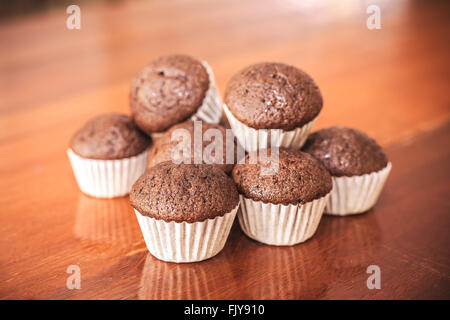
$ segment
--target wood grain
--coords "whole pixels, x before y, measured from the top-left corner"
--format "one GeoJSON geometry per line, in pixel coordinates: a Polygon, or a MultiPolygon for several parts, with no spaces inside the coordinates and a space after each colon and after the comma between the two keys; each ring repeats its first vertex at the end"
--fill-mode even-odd
{"type": "Polygon", "coordinates": [[[450,27],[447,15],[449,5],[445,2],[393,1],[381,2],[382,30],[366,29],[366,3],[354,1],[336,2],[254,1],[171,0],[167,1],[121,1],[82,5],[82,30],[72,31],[65,28],[65,8],[0,23],[0,113],[0,299],[181,299],[313,299],[450,298],[450,223],[449,178],[450,101],[448,94],[450,44],[446,40],[450,27]],[[154,57],[173,52],[187,53],[206,60],[213,66],[221,93],[234,72],[251,63],[262,61],[282,61],[301,67],[313,76],[322,90],[325,106],[314,129],[341,124],[365,130],[385,147],[394,167],[377,206],[367,214],[348,218],[325,217],[311,240],[301,245],[284,248],[264,246],[246,238],[235,223],[225,249],[216,258],[201,263],[182,265],[160,262],[147,253],[137,222],[126,197],[112,200],[100,200],[87,197],[77,189],[65,151],[70,135],[91,116],[110,111],[128,112],[128,91],[131,77],[154,57]],[[382,274],[382,290],[368,290],[366,267],[379,264],[382,274]],[[66,289],[67,267],[74,264],[81,267],[81,290],[66,289]]]}

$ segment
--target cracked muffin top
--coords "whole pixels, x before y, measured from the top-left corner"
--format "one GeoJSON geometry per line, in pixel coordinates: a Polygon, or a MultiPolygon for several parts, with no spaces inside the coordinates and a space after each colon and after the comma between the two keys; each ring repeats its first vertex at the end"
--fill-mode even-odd
{"type": "Polygon", "coordinates": [[[131,117],[123,114],[104,114],[96,117],[90,120],[81,128],[75,133],[70,142],[70,147],[74,153],[84,158],[108,160],[126,158],[138,155],[150,146],[151,142],[151,138],[149,137],[136,126],[131,117]]]}
{"type": "Polygon", "coordinates": [[[209,86],[209,77],[205,68],[201,62],[188,56],[182,55],[170,55],[161,57],[155,60],[149,65],[143,68],[132,80],[130,96],[130,106],[132,115],[135,121],[140,128],[147,133],[160,132],[165,131],[173,125],[188,119],[194,114],[202,104],[209,86]]]}
{"type": "Polygon", "coordinates": [[[378,171],[386,167],[389,162],[383,150],[376,141],[364,133],[355,129],[339,126],[329,128],[320,130],[310,134],[303,148],[304,151],[312,155],[323,163],[333,176],[353,176],[366,174],[378,171]]]}
{"type": "Polygon", "coordinates": [[[225,103],[233,115],[240,121],[250,127],[257,129],[278,129],[291,130],[300,127],[313,120],[321,110],[323,102],[319,88],[311,77],[303,71],[295,67],[280,63],[259,63],[247,67],[234,75],[227,85],[225,93],[225,103]]]}
{"type": "Polygon", "coordinates": [[[227,140],[226,129],[222,126],[218,124],[212,124],[201,121],[196,122],[189,120],[172,127],[159,138],[157,140],[151,148],[148,160],[148,168],[165,161],[183,162],[184,157],[188,157],[188,161],[193,165],[196,158],[203,160],[203,163],[208,163],[223,169],[228,175],[233,168],[236,156],[236,150],[235,143],[229,144],[232,148],[233,160],[231,164],[227,164],[227,140]],[[183,130],[190,135],[190,152],[187,156],[180,151],[177,155],[176,151],[181,149],[184,145],[184,138],[177,139],[172,142],[172,135],[178,130],[183,130]],[[210,149],[211,143],[217,143],[213,137],[210,142],[205,135],[205,132],[213,134],[219,134],[222,139],[222,144],[218,147],[222,149],[222,154],[215,154],[214,150],[207,152],[206,148],[210,149]],[[200,134],[201,143],[194,144],[194,131],[197,127],[200,134]],[[205,153],[212,157],[205,160],[205,153]]]}
{"type": "Polygon", "coordinates": [[[310,155],[298,150],[279,148],[279,156],[277,162],[275,157],[271,161],[271,149],[259,151],[263,154],[267,153],[269,161],[264,161],[264,157],[253,152],[249,153],[245,158],[245,163],[235,165],[232,175],[240,194],[255,201],[261,201],[265,203],[280,204],[288,205],[291,204],[303,204],[320,198],[328,194],[332,188],[331,176],[325,167],[317,160],[310,155]],[[261,169],[271,167],[275,162],[279,166],[274,168],[274,174],[265,174],[261,169]]]}
{"type": "Polygon", "coordinates": [[[147,170],[133,185],[130,194],[130,201],[133,207],[143,215],[168,222],[172,221],[193,223],[215,218],[229,212],[237,206],[239,202],[238,192],[232,179],[227,176],[224,171],[214,166],[203,164],[196,165],[190,164],[175,164],[170,161],[166,161],[158,164],[147,170]]]}

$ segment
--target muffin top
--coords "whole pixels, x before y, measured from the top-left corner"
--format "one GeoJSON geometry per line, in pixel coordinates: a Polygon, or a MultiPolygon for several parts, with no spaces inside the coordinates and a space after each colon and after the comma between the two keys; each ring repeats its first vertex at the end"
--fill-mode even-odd
{"type": "MultiPolygon", "coordinates": [[[[239,193],[248,198],[266,203],[279,204],[303,204],[320,198],[328,194],[332,188],[332,183],[330,174],[323,165],[309,154],[296,150],[279,148],[278,169],[275,174],[262,174],[261,168],[268,168],[273,164],[264,160],[260,155],[257,159],[255,151],[250,153],[245,157],[245,163],[241,164],[236,164],[233,170],[233,178],[238,188],[239,193]],[[251,157],[259,161],[254,161],[251,157]]],[[[261,151],[268,154],[270,160],[270,148],[266,151],[261,151]]]]}
{"type": "Polygon", "coordinates": [[[135,156],[144,151],[151,143],[151,138],[140,130],[129,116],[122,114],[104,114],[96,117],[87,122],[81,129],[79,129],[71,139],[70,146],[73,152],[84,158],[108,160],[125,158],[135,156]]]}
{"type": "Polygon", "coordinates": [[[221,216],[229,212],[237,206],[239,199],[236,187],[231,179],[220,169],[214,166],[202,164],[198,165],[182,164],[177,165],[169,161],[158,164],[147,170],[134,184],[130,193],[130,201],[133,207],[143,215],[168,222],[172,221],[193,223],[221,216]]]}
{"type": "Polygon", "coordinates": [[[132,80],[130,96],[130,105],[132,114],[135,121],[140,128],[148,133],[165,131],[173,125],[183,121],[195,114],[198,109],[202,104],[209,86],[209,77],[205,68],[202,63],[188,56],[182,55],[171,55],[158,58],[149,65],[143,68],[132,80]]]}
{"type": "MultiPolygon", "coordinates": [[[[194,121],[189,120],[173,126],[160,137],[151,148],[148,163],[148,168],[165,161],[171,161],[180,163],[183,162],[194,164],[196,159],[202,159],[204,163],[208,163],[218,167],[225,171],[226,173],[230,173],[234,166],[236,155],[236,150],[233,138],[233,149],[229,151],[233,154],[233,160],[231,164],[227,164],[227,150],[226,129],[220,125],[207,123],[202,121],[197,121],[194,125],[194,121]],[[183,138],[175,134],[177,130],[184,130],[189,134],[190,142],[190,153],[185,154],[180,150],[185,146],[183,138]],[[222,144],[217,146],[222,150],[222,155],[215,153],[213,144],[215,137],[208,141],[207,135],[214,135],[219,134],[222,140],[222,144]],[[196,128],[201,135],[199,138],[200,143],[194,145],[194,128],[196,128]],[[179,139],[172,141],[172,134],[176,135],[179,139]],[[205,160],[204,153],[211,157],[205,160]]],[[[180,134],[186,134],[180,131],[180,134]]]]}
{"type": "Polygon", "coordinates": [[[378,171],[386,167],[388,162],[386,155],[376,141],[360,131],[342,126],[336,126],[329,128],[320,130],[309,135],[303,150],[321,161],[333,176],[351,176],[367,174],[378,171]]]}
{"type": "Polygon", "coordinates": [[[259,63],[247,67],[232,77],[227,86],[225,94],[225,103],[235,117],[248,126],[257,129],[278,129],[291,130],[300,127],[314,119],[319,114],[323,103],[321,94],[313,79],[306,73],[292,66],[280,63],[259,63]]]}

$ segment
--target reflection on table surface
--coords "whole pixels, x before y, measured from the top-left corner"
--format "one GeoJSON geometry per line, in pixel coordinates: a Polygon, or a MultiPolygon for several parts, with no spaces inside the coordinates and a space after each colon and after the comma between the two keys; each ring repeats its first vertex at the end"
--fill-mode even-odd
{"type": "Polygon", "coordinates": [[[139,229],[136,224],[136,217],[127,197],[123,197],[112,199],[98,199],[85,195],[80,192],[77,209],[74,230],[75,235],[80,239],[103,242],[110,242],[114,245],[128,246],[140,240],[139,229]]]}

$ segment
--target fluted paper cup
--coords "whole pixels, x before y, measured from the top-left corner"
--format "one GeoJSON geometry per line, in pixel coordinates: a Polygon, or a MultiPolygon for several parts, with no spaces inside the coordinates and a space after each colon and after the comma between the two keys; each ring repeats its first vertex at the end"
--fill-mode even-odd
{"type": "Polygon", "coordinates": [[[146,165],[148,154],[148,149],[136,156],[122,159],[109,160],[87,159],[76,154],[69,148],[67,152],[77,183],[82,192],[93,197],[104,198],[110,198],[123,196],[128,194],[133,184],[146,169],[146,165]]]}
{"type": "Polygon", "coordinates": [[[265,203],[261,201],[255,201],[240,195],[241,205],[241,209],[238,215],[238,219],[242,230],[249,237],[260,242],[271,245],[283,246],[294,245],[305,241],[312,237],[316,230],[322,217],[325,206],[330,193],[323,197],[312,201],[302,205],[289,205],[265,203]]]}
{"type": "Polygon", "coordinates": [[[233,210],[222,216],[219,216],[213,219],[207,219],[203,221],[191,223],[185,222],[178,223],[173,221],[169,222],[142,215],[139,211],[135,210],[136,215],[147,247],[150,253],[157,258],[164,261],[181,263],[196,262],[208,259],[218,254],[223,248],[226,242],[238,208],[239,203],[233,210]]]}
{"type": "Polygon", "coordinates": [[[206,70],[208,74],[209,78],[209,87],[206,93],[202,104],[195,114],[191,118],[191,120],[202,120],[209,123],[219,123],[222,115],[222,111],[221,107],[222,103],[216,84],[214,75],[211,68],[207,62],[201,61],[206,70]]]}
{"type": "Polygon", "coordinates": [[[295,149],[301,148],[304,144],[312,127],[317,119],[317,117],[303,126],[290,131],[286,131],[282,129],[256,129],[249,127],[234,117],[234,116],[224,103],[223,108],[232,130],[238,141],[246,151],[251,152],[260,149],[269,148],[270,146],[277,147],[283,147],[295,149]]]}
{"type": "Polygon", "coordinates": [[[379,171],[359,176],[345,177],[332,177],[333,188],[332,193],[328,200],[325,210],[325,213],[332,215],[338,215],[342,216],[356,214],[364,212],[372,208],[375,204],[379,196],[392,167],[390,162],[386,167],[379,171]]]}

